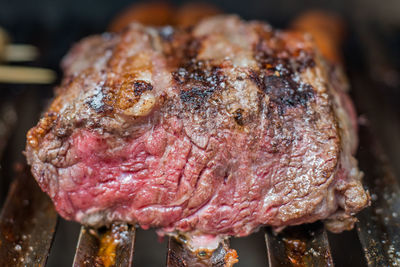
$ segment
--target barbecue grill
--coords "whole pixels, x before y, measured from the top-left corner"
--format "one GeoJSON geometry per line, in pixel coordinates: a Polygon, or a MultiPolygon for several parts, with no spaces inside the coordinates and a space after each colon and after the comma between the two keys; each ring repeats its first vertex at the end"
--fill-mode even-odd
{"type": "MultiPolygon", "coordinates": [[[[203,253],[194,254],[186,249],[183,240],[168,239],[158,244],[154,232],[138,230],[133,226],[121,224],[95,230],[59,219],[50,200],[39,188],[25,164],[21,152],[24,146],[26,130],[33,125],[51,94],[52,85],[41,86],[0,84],[0,158],[1,162],[0,179],[0,266],[111,266],[151,266],[162,262],[168,266],[229,266],[227,253],[229,246],[238,250],[240,262],[235,266],[359,266],[400,266],[400,185],[395,173],[399,174],[400,140],[400,110],[397,105],[400,98],[400,81],[398,48],[400,44],[400,22],[389,17],[385,20],[376,11],[376,16],[370,15],[375,5],[362,9],[354,18],[350,18],[350,11],[358,1],[336,1],[334,5],[326,3],[327,7],[349,16],[349,37],[345,46],[346,66],[352,87],[352,95],[360,115],[360,144],[357,156],[361,170],[365,173],[364,184],[371,194],[372,206],[359,213],[355,231],[336,235],[328,234],[321,223],[290,227],[276,235],[268,227],[249,237],[225,241],[213,254],[203,253]]],[[[109,18],[126,3],[118,1],[111,7],[107,1],[99,1],[97,15],[88,15],[81,10],[90,10],[90,2],[66,1],[54,6],[50,1],[42,1],[54,14],[41,17],[40,5],[21,7],[11,3],[0,4],[0,26],[4,26],[18,42],[32,43],[38,47],[42,56],[30,65],[57,69],[61,57],[72,43],[89,34],[103,31],[109,18]],[[54,13],[61,17],[55,19],[54,13]],[[2,12],[8,8],[7,14],[2,12]]],[[[267,4],[251,0],[247,4],[240,1],[231,1],[226,11],[238,13],[246,18],[265,19],[275,26],[284,26],[294,14],[305,8],[297,4],[288,8],[286,1],[267,4]],[[242,7],[254,5],[246,9],[242,7]]],[[[312,6],[318,1],[307,1],[312,6]]],[[[398,6],[393,2],[393,8],[399,10],[398,6]]]]}

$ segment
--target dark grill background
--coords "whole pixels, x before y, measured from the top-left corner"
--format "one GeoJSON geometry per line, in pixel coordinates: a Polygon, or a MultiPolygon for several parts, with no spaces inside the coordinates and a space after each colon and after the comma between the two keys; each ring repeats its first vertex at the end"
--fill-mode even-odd
{"type": "MultiPolygon", "coordinates": [[[[227,13],[236,13],[247,19],[257,19],[266,20],[276,27],[285,27],[292,18],[303,11],[315,8],[321,8],[333,11],[343,16],[348,26],[348,37],[343,49],[345,56],[346,66],[353,89],[352,94],[360,115],[368,118],[369,124],[381,143],[396,174],[400,174],[400,29],[400,1],[393,0],[385,1],[362,0],[332,1],[293,1],[289,0],[279,1],[236,0],[226,1],[219,0],[211,2],[227,13]]],[[[58,71],[60,78],[59,62],[73,43],[90,34],[103,32],[109,22],[116,13],[132,2],[125,0],[69,0],[65,1],[49,0],[36,1],[28,0],[0,0],[0,26],[8,30],[15,43],[29,43],[39,47],[41,56],[37,61],[25,65],[46,67],[58,71]]],[[[16,162],[24,162],[23,152],[26,131],[36,123],[41,111],[51,96],[53,86],[15,85],[0,84],[0,104],[12,103],[17,113],[18,120],[1,156],[0,185],[0,207],[1,207],[14,174],[13,167],[16,162]]],[[[55,238],[47,266],[71,266],[80,228],[78,224],[60,220],[55,238]]],[[[329,239],[336,266],[366,266],[366,262],[355,230],[338,235],[329,234],[329,239]]],[[[134,262],[136,266],[165,266],[166,242],[159,243],[154,232],[138,230],[137,235],[134,262]]],[[[231,240],[231,247],[237,249],[241,260],[237,266],[266,266],[267,262],[264,237],[261,232],[249,237],[231,240]]],[[[170,1],[177,4],[184,1],[170,1]]]]}

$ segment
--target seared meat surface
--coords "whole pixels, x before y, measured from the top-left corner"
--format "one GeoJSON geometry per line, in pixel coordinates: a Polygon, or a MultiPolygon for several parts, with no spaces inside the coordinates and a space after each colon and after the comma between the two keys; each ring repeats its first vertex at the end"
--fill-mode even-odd
{"type": "Polygon", "coordinates": [[[217,16],[203,21],[189,29],[166,27],[156,28],[133,24],[119,34],[105,34],[86,38],[74,47],[63,62],[65,76],[61,84],[55,91],[55,99],[37,125],[27,133],[26,155],[35,177],[43,190],[50,195],[58,211],[64,218],[95,226],[105,225],[117,221],[129,222],[145,228],[158,227],[160,235],[181,232],[196,236],[246,236],[265,224],[276,228],[326,219],[330,229],[336,232],[351,228],[355,220],[353,215],[369,204],[369,197],[362,187],[360,172],[353,154],[357,145],[355,113],[351,102],[345,92],[347,85],[339,70],[324,60],[309,37],[301,33],[278,31],[261,22],[245,22],[234,16],[217,16]]]}

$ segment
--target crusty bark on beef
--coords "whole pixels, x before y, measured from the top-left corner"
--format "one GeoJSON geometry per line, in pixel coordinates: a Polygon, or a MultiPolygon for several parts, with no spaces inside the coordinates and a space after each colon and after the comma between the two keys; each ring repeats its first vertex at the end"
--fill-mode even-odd
{"type": "Polygon", "coordinates": [[[237,16],[218,16],[204,20],[194,27],[187,29],[166,27],[156,28],[133,24],[120,33],[92,36],[75,45],[63,62],[65,76],[61,84],[55,91],[55,99],[38,124],[28,132],[26,154],[33,173],[43,190],[50,195],[59,213],[65,218],[96,226],[122,221],[137,224],[144,228],[157,227],[160,234],[178,232],[194,234],[246,236],[266,224],[276,228],[327,219],[332,230],[337,231],[352,227],[354,219],[353,215],[368,204],[369,198],[361,183],[362,175],[353,156],[357,143],[355,114],[350,100],[344,91],[347,86],[338,69],[330,65],[320,56],[312,41],[305,34],[275,30],[265,23],[241,21],[237,16]]]}

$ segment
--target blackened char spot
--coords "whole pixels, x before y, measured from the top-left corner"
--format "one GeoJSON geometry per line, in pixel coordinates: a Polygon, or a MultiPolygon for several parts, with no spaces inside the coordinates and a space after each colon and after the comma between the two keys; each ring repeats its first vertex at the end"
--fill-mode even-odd
{"type": "Polygon", "coordinates": [[[306,107],[307,103],[314,98],[314,92],[313,87],[309,84],[294,81],[299,79],[293,79],[295,74],[288,75],[282,76],[273,75],[269,75],[264,71],[258,72],[252,71],[250,77],[263,92],[267,94],[270,100],[278,110],[279,114],[284,114],[287,108],[296,107],[301,106],[306,107]]]}
{"type": "Polygon", "coordinates": [[[180,89],[180,98],[185,106],[193,110],[199,110],[217,90],[222,90],[223,86],[222,85],[225,78],[219,67],[210,65],[209,62],[192,60],[188,64],[180,68],[172,74],[180,89]]]}
{"type": "Polygon", "coordinates": [[[315,63],[314,56],[312,53],[301,50],[299,53],[299,54],[296,59],[297,71],[302,72],[309,68],[315,67],[315,63]]]}
{"type": "Polygon", "coordinates": [[[153,88],[153,86],[149,83],[145,81],[139,80],[134,82],[134,92],[135,96],[140,96],[143,92],[147,91],[151,91],[153,88]]]}
{"type": "Polygon", "coordinates": [[[244,113],[243,109],[240,108],[236,110],[235,111],[233,114],[235,120],[238,125],[243,126],[244,124],[244,120],[243,111],[244,113]]]}
{"type": "Polygon", "coordinates": [[[315,55],[314,51],[305,49],[291,50],[287,48],[287,43],[278,32],[270,32],[261,29],[259,33],[260,35],[259,41],[254,49],[254,54],[259,67],[259,71],[254,71],[250,73],[250,77],[257,85],[260,89],[268,95],[271,102],[278,110],[280,114],[284,113],[288,107],[305,106],[314,96],[314,91],[312,85],[301,82],[300,73],[315,66],[314,59],[315,55]]]}
{"type": "Polygon", "coordinates": [[[275,76],[265,76],[264,79],[264,90],[266,94],[270,97],[270,101],[274,102],[280,106],[287,106],[294,107],[300,105],[305,106],[309,100],[313,97],[314,93],[312,86],[308,84],[300,84],[295,82],[294,80],[287,77],[275,76]]]}
{"type": "Polygon", "coordinates": [[[209,98],[213,91],[214,90],[210,90],[202,88],[196,87],[192,87],[190,90],[186,91],[181,91],[180,94],[180,99],[187,105],[191,107],[195,110],[199,109],[204,101],[209,98]]]}

